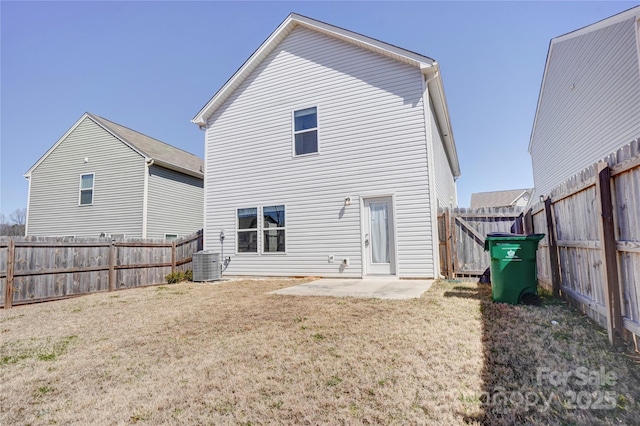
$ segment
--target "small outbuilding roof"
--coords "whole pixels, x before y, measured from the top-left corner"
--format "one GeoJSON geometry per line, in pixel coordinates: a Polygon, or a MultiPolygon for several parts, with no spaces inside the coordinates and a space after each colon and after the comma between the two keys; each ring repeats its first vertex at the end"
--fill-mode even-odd
{"type": "Polygon", "coordinates": [[[528,193],[530,196],[532,189],[516,189],[514,190],[509,190],[488,192],[476,193],[472,193],[471,195],[470,208],[491,207],[507,207],[511,206],[520,198],[528,193]]]}
{"type": "Polygon", "coordinates": [[[428,88],[432,98],[437,121],[443,133],[444,143],[454,177],[460,176],[460,168],[447,106],[443,83],[439,70],[439,63],[431,58],[357,33],[297,14],[291,13],[245,62],[196,115],[191,121],[201,127],[206,127],[208,120],[222,104],[295,27],[303,27],[343,41],[393,59],[419,68],[426,79],[428,88]]]}
{"type": "Polygon", "coordinates": [[[88,118],[104,129],[145,158],[149,162],[153,161],[156,165],[194,176],[194,177],[203,178],[203,160],[195,155],[166,143],[96,115],[86,112],[78,121],[25,173],[25,177],[29,177],[32,171],[85,119],[88,118]]]}

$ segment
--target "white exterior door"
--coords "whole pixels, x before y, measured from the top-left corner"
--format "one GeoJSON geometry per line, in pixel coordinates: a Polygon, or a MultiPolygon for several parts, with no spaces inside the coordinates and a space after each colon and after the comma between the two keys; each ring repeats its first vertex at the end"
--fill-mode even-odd
{"type": "Polygon", "coordinates": [[[392,209],[392,200],[389,196],[382,198],[372,198],[364,199],[364,238],[366,270],[366,275],[395,275],[395,241],[393,232],[394,228],[392,209]]]}

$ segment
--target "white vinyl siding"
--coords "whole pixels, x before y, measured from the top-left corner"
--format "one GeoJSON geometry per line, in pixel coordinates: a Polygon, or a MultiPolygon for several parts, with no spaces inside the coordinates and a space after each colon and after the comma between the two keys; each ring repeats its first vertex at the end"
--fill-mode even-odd
{"type": "Polygon", "coordinates": [[[147,218],[147,238],[163,238],[166,232],[175,233],[183,236],[191,234],[203,228],[203,180],[168,169],[154,165],[149,168],[147,218]]]}
{"type": "Polygon", "coordinates": [[[257,206],[286,205],[286,254],[279,256],[234,256],[225,273],[233,275],[303,275],[359,277],[362,271],[361,198],[379,195],[395,194],[398,264],[399,275],[407,277],[434,277],[426,150],[426,140],[422,93],[422,75],[418,69],[304,28],[295,28],[265,59],[209,119],[206,135],[206,184],[205,249],[220,252],[220,229],[230,237],[225,240],[225,253],[233,251],[236,225],[236,209],[257,206]],[[290,112],[317,104],[321,122],[321,154],[291,158],[292,122],[290,112]],[[350,259],[350,265],[345,267],[327,261],[329,255],[350,259]],[[345,206],[345,197],[352,197],[351,205],[345,206]]]}
{"type": "Polygon", "coordinates": [[[451,167],[445,149],[441,131],[435,119],[435,112],[431,106],[430,110],[431,130],[433,146],[434,163],[435,189],[437,201],[440,207],[457,207],[457,197],[456,186],[451,167]]]}
{"type": "Polygon", "coordinates": [[[144,160],[141,156],[87,117],[31,172],[28,216],[28,234],[36,236],[52,236],[73,234],[77,237],[98,237],[102,231],[109,234],[122,233],[132,237],[142,237],[142,211],[144,160]],[[79,207],[79,175],[95,173],[93,204],[79,207]]]}
{"type": "Polygon", "coordinates": [[[635,19],[632,18],[586,33],[551,43],[547,67],[538,107],[536,123],[533,130],[530,151],[532,158],[536,196],[545,194],[571,176],[640,136],[640,69],[638,61],[638,42],[635,19]]]}

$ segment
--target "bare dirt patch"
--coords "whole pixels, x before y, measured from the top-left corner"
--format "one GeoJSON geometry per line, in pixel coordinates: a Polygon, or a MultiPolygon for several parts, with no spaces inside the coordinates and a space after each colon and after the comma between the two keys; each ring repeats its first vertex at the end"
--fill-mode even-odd
{"type": "Polygon", "coordinates": [[[486,291],[474,283],[437,282],[421,299],[394,301],[390,300],[286,296],[265,294],[302,281],[263,280],[229,282],[217,285],[186,283],[108,293],[0,311],[0,424],[353,424],[514,424],[563,424],[596,422],[633,424],[639,409],[640,370],[626,354],[610,350],[600,330],[563,305],[536,307],[505,307],[488,302],[486,291]],[[544,413],[537,407],[486,403],[485,395],[496,395],[495,387],[551,392],[536,385],[536,367],[565,370],[582,366],[592,370],[603,366],[620,377],[608,388],[621,396],[613,410],[569,409],[560,402],[544,413]],[[559,329],[548,324],[551,318],[559,322],[559,329]]]}

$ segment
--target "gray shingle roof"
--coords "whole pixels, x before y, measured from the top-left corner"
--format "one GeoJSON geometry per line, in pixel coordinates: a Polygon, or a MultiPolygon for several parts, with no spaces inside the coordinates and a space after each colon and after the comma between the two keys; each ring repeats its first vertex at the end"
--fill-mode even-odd
{"type": "Polygon", "coordinates": [[[203,160],[195,155],[163,142],[128,128],[96,115],[87,113],[95,121],[113,133],[119,138],[130,145],[145,156],[171,168],[183,169],[200,177],[203,177],[203,160]]]}
{"type": "Polygon", "coordinates": [[[531,189],[514,189],[516,190],[495,191],[491,192],[473,193],[471,195],[470,208],[490,207],[507,207],[512,206],[515,201],[525,192],[531,193],[531,189]]]}

